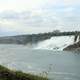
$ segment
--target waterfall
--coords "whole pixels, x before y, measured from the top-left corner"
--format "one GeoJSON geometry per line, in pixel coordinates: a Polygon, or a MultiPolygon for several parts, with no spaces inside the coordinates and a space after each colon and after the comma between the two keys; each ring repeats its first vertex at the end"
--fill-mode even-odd
{"type": "Polygon", "coordinates": [[[62,50],[69,45],[74,43],[74,36],[59,36],[55,37],[51,37],[51,38],[38,43],[34,48],[35,49],[42,49],[55,50],[62,50]]]}

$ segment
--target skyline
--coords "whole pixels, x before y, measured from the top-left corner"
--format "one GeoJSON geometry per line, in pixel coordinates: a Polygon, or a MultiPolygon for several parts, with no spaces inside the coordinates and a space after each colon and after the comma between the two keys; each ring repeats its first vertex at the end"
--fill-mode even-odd
{"type": "Polygon", "coordinates": [[[80,22],[79,24],[80,18],[80,14],[79,16],[80,12],[79,10],[80,6],[79,7],[80,3],[80,0],[75,0],[77,1],[73,0],[43,0],[45,1],[41,0],[0,0],[0,35],[6,35],[21,34],[38,33],[43,32],[47,32],[52,31],[58,29],[62,31],[69,31],[69,30],[71,31],[80,30],[80,22]]]}

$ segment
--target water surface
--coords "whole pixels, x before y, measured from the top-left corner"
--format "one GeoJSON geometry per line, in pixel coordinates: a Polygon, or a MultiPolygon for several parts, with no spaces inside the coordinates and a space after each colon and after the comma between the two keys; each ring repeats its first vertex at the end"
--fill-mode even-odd
{"type": "Polygon", "coordinates": [[[33,73],[38,74],[45,72],[48,72],[48,76],[50,79],[51,80],[80,80],[80,56],[79,52],[71,52],[61,51],[45,50],[43,50],[29,49],[25,46],[11,45],[0,45],[0,64],[1,64],[10,68],[13,69],[21,70],[25,72],[29,72],[33,73]]]}

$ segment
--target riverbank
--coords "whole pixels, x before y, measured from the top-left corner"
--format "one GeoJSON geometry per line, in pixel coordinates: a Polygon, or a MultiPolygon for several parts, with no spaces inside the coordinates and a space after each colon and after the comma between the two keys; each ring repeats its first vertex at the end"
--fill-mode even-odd
{"type": "Polygon", "coordinates": [[[42,77],[35,75],[30,74],[21,72],[22,71],[13,71],[1,65],[0,66],[0,80],[48,80],[47,77],[42,77]]]}

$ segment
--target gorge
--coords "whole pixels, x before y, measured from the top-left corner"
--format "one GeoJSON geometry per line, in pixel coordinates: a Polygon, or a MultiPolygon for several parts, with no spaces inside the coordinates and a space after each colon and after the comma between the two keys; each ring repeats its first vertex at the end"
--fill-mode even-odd
{"type": "Polygon", "coordinates": [[[26,45],[26,47],[29,43],[30,46],[34,46],[32,45],[35,44],[37,49],[43,49],[41,48],[46,49],[58,49],[62,47],[63,47],[63,50],[70,50],[79,49],[80,45],[80,32],[79,31],[67,32],[61,32],[57,30],[55,31],[46,33],[32,34],[18,35],[14,36],[10,36],[0,37],[0,44],[13,44],[26,45]]]}

